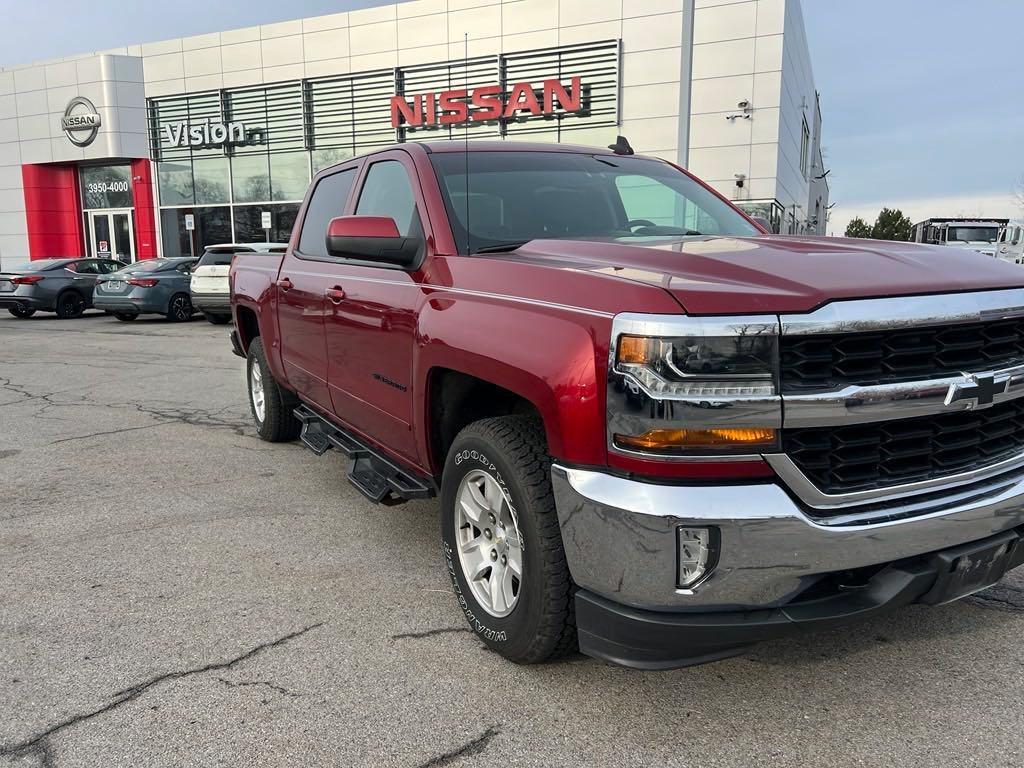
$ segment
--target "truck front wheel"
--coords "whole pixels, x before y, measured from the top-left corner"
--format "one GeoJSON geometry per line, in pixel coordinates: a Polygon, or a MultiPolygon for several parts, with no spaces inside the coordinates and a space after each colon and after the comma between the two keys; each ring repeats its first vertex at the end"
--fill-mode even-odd
{"type": "Polygon", "coordinates": [[[247,357],[247,378],[251,411],[256,425],[258,435],[261,439],[271,442],[286,442],[296,439],[301,431],[302,424],[292,412],[298,404],[297,396],[279,385],[273,377],[267,364],[266,357],[261,338],[257,336],[250,344],[247,357]]]}
{"type": "Polygon", "coordinates": [[[574,616],[573,587],[564,553],[550,480],[550,464],[543,429],[537,420],[523,415],[483,419],[464,428],[454,440],[446,461],[441,490],[441,524],[445,559],[459,604],[472,628],[490,648],[516,663],[539,663],[577,650],[574,616]]]}

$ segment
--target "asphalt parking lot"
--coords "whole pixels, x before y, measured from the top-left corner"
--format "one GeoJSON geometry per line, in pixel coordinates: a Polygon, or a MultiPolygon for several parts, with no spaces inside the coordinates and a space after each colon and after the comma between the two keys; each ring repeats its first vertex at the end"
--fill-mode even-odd
{"type": "Polygon", "coordinates": [[[143,318],[128,325],[95,313],[71,322],[44,315],[21,322],[3,313],[0,330],[0,766],[439,766],[443,765],[814,766],[1019,766],[1024,760],[1024,573],[968,601],[936,609],[917,607],[848,630],[765,644],[741,657],[711,665],[662,673],[628,672],[581,657],[540,667],[516,667],[491,654],[470,634],[452,596],[442,561],[435,501],[380,508],[365,501],[346,481],[341,456],[316,457],[299,445],[269,445],[256,439],[246,403],[242,361],[231,354],[226,330],[200,321],[179,325],[143,318]]]}

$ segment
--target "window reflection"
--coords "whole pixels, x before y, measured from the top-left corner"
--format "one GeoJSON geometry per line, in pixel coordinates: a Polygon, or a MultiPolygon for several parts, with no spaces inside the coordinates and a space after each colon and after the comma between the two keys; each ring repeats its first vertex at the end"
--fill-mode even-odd
{"type": "Polygon", "coordinates": [[[269,167],[268,156],[264,154],[235,156],[231,161],[233,196],[234,202],[252,202],[271,200],[269,167]]]}
{"type": "Polygon", "coordinates": [[[194,160],[194,191],[196,203],[230,203],[229,190],[228,159],[222,156],[194,160]]]}
{"type": "Polygon", "coordinates": [[[287,201],[301,199],[304,195],[309,182],[310,158],[308,153],[294,153],[272,154],[270,160],[271,199],[277,201],[287,201]]]}

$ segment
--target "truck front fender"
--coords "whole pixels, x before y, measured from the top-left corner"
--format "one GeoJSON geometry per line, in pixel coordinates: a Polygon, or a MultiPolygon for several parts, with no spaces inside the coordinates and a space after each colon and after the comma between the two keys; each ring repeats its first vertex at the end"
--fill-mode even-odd
{"type": "MultiPolygon", "coordinates": [[[[429,372],[440,367],[468,375],[514,393],[533,405],[543,420],[550,454],[563,462],[598,466],[606,463],[604,397],[611,319],[598,313],[590,314],[568,308],[506,303],[487,298],[447,294],[426,300],[420,312],[415,362],[417,407],[421,424],[430,424],[429,372]]],[[[421,455],[430,456],[428,429],[423,428],[418,436],[421,455]]]]}

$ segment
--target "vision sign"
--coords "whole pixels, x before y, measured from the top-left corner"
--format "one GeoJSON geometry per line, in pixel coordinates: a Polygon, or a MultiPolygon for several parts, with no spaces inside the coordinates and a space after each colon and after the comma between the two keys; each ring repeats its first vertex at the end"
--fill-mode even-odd
{"type": "Polygon", "coordinates": [[[258,130],[248,131],[242,122],[215,123],[207,122],[198,124],[188,124],[184,122],[168,123],[163,126],[165,144],[174,147],[209,147],[227,145],[242,145],[256,143],[262,138],[262,132],[258,130]]]}
{"type": "Polygon", "coordinates": [[[402,125],[413,127],[445,125],[501,119],[514,119],[522,115],[550,115],[559,112],[573,113],[583,111],[583,90],[580,76],[572,76],[567,87],[560,79],[546,79],[538,86],[529,82],[514,83],[509,87],[507,100],[503,95],[503,88],[497,84],[478,87],[472,89],[460,88],[414,95],[396,95],[391,97],[391,125],[396,128],[402,125]]]}

